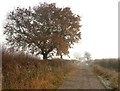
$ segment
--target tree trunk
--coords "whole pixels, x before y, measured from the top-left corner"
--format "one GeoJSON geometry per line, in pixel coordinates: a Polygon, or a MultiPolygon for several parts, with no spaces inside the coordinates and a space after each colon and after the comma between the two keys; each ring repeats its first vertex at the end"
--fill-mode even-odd
{"type": "Polygon", "coordinates": [[[47,59],[47,54],[43,54],[43,58],[44,60],[47,59]]]}
{"type": "Polygon", "coordinates": [[[63,58],[62,53],[60,56],[62,60],[63,58]]]}

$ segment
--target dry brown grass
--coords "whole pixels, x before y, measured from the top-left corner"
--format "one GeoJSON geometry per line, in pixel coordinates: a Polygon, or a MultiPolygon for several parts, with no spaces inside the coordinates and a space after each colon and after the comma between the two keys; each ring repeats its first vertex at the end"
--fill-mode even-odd
{"type": "Polygon", "coordinates": [[[118,73],[117,72],[103,67],[98,65],[93,65],[93,66],[95,73],[96,73],[109,81],[110,84],[113,89],[118,89],[118,73]]]}
{"type": "Polygon", "coordinates": [[[58,88],[63,81],[71,75],[73,75],[76,70],[77,70],[77,66],[72,62],[68,61],[55,59],[51,60],[40,60],[36,58],[34,58],[30,56],[22,54],[17,54],[17,55],[3,51],[2,54],[2,88],[5,89],[54,89],[58,88]]]}

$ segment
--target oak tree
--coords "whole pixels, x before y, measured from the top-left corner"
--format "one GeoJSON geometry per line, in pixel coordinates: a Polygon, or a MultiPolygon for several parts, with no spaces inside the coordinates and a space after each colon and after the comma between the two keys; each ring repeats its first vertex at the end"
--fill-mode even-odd
{"type": "Polygon", "coordinates": [[[14,10],[12,11],[8,14],[6,23],[4,27],[4,34],[7,35],[6,38],[7,42],[14,50],[19,51],[20,49],[23,50],[29,50],[30,53],[37,55],[41,54],[42,56],[43,54],[43,59],[47,59],[49,55],[55,54],[59,55],[68,54],[68,49],[76,42],[81,38],[80,35],[81,35],[80,28],[80,16],[73,13],[69,7],[61,8],[57,7],[55,3],[48,4],[46,3],[41,3],[36,6],[27,8],[22,8],[18,7],[14,10]]]}

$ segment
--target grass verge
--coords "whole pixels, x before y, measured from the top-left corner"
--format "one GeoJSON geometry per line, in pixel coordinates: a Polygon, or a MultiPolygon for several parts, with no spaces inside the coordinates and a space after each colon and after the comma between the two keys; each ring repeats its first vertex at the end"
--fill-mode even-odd
{"type": "Polygon", "coordinates": [[[56,89],[62,84],[65,79],[74,74],[77,70],[77,65],[71,61],[67,60],[54,59],[50,60],[40,60],[34,57],[28,56],[30,55],[20,54],[16,54],[8,53],[4,51],[2,53],[2,89],[56,89]]]}
{"type": "Polygon", "coordinates": [[[118,77],[118,73],[115,71],[108,69],[96,64],[95,64],[93,65],[92,65],[95,73],[100,77],[104,85],[106,85],[105,87],[107,88],[108,87],[115,91],[119,90],[118,89],[118,80],[119,82],[118,77]],[[107,83],[108,84],[106,84],[106,83],[107,83]]]}

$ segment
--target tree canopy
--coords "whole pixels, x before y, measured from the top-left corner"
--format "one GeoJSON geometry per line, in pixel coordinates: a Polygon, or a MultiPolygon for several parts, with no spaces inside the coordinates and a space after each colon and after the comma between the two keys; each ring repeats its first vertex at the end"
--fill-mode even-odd
{"type": "Polygon", "coordinates": [[[7,17],[7,22],[4,27],[4,34],[7,35],[6,39],[8,44],[13,48],[15,49],[13,50],[19,51],[20,49],[25,50],[23,51],[29,50],[30,53],[37,55],[41,54],[42,56],[43,54],[43,59],[47,59],[50,55],[54,54],[58,55],[65,54],[65,55],[69,53],[68,49],[71,48],[71,44],[72,45],[80,39],[81,39],[80,24],[80,16],[73,13],[69,7],[61,8],[57,7],[55,3],[48,4],[46,3],[41,3],[33,7],[26,8],[22,8],[18,7],[14,10],[9,13],[7,17]]]}

